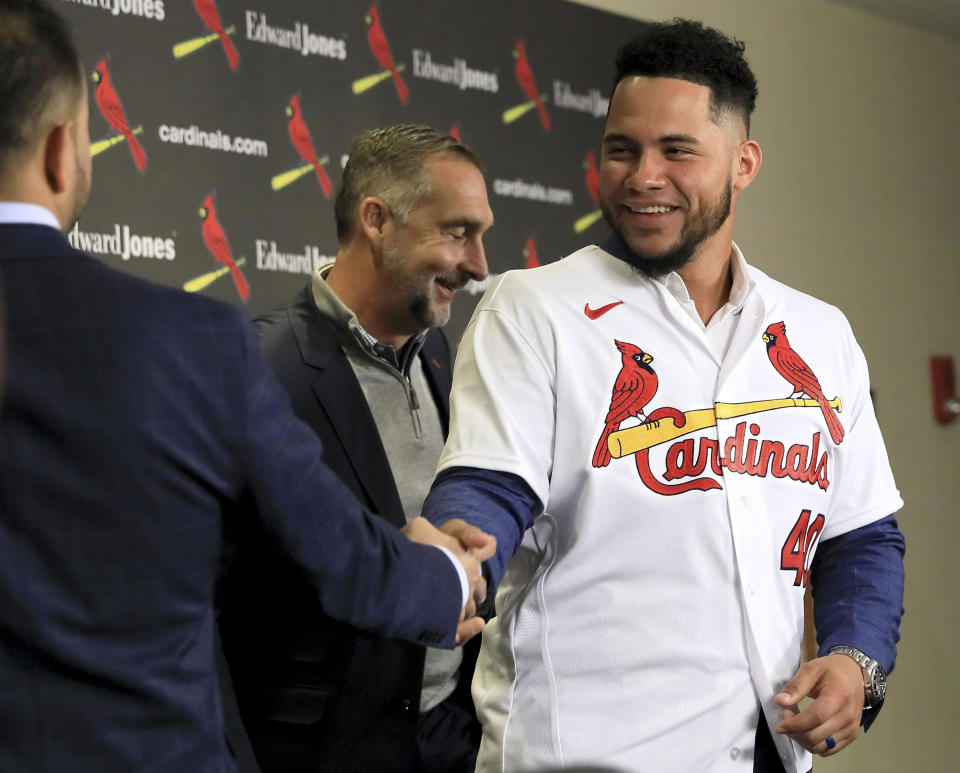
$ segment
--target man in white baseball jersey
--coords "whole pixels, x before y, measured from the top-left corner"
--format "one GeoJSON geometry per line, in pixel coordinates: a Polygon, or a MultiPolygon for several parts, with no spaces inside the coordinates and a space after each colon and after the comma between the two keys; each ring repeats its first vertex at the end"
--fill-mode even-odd
{"type": "Polygon", "coordinates": [[[621,50],[602,146],[599,193],[612,238],[539,269],[507,273],[482,299],[461,344],[455,371],[450,436],[424,513],[437,524],[457,515],[497,536],[498,553],[488,564],[499,587],[496,618],[486,630],[473,690],[484,734],[477,770],[534,770],[594,762],[635,771],[808,771],[814,754],[842,751],[876,715],[894,659],[902,607],[903,539],[891,514],[901,507],[870,400],[866,362],[841,311],[780,284],[749,265],[732,239],[735,208],[761,166],[761,149],[748,133],[757,90],[740,43],[694,21],[650,25],[621,50]],[[804,588],[813,585],[820,656],[801,666],[804,588]]]}

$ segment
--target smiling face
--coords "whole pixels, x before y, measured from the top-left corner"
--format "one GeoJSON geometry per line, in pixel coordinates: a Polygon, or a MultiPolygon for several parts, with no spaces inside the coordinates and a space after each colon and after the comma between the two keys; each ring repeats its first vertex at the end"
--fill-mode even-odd
{"type": "Polygon", "coordinates": [[[740,146],[746,143],[743,126],[734,116],[712,114],[710,88],[680,79],[627,76],[616,86],[607,119],[599,171],[601,208],[608,223],[634,255],[631,263],[646,275],[659,276],[678,269],[701,254],[707,245],[730,240],[732,232],[731,213],[737,190],[750,182],[743,178],[739,157],[740,146]]]}
{"type": "Polygon", "coordinates": [[[488,272],[482,240],[483,233],[492,225],[493,215],[488,203],[485,184],[481,172],[470,163],[443,156],[428,160],[431,192],[410,213],[405,222],[399,223],[394,219],[385,235],[383,251],[383,269],[395,293],[394,312],[397,328],[411,334],[426,328],[445,324],[450,316],[450,306],[455,293],[471,279],[483,280],[488,272]]]}

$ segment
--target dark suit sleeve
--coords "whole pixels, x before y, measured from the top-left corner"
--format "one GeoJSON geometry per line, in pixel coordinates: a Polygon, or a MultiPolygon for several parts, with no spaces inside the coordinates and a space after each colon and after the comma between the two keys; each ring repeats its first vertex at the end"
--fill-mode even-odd
{"type": "Polygon", "coordinates": [[[354,626],[430,646],[452,648],[463,596],[458,577],[447,556],[432,547],[413,544],[394,528],[362,507],[322,460],[321,444],[314,433],[293,415],[285,391],[258,355],[253,328],[244,322],[244,392],[246,399],[244,422],[245,461],[249,492],[264,534],[301,569],[317,591],[324,612],[354,626]]]}

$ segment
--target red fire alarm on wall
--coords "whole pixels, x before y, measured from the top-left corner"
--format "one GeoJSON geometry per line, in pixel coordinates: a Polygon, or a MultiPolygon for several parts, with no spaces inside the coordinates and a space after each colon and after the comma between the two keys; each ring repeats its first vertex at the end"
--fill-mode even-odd
{"type": "Polygon", "coordinates": [[[957,399],[955,385],[955,375],[953,358],[949,356],[932,356],[930,360],[934,417],[937,422],[945,424],[954,421],[960,413],[960,400],[957,399]]]}

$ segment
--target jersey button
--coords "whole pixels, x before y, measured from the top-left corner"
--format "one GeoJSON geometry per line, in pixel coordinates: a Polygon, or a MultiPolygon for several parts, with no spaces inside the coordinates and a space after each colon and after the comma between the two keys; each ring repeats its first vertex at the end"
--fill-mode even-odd
{"type": "Polygon", "coordinates": [[[739,503],[741,507],[746,508],[750,507],[751,503],[751,496],[744,494],[739,497],[739,503]]]}
{"type": "Polygon", "coordinates": [[[742,753],[740,747],[734,747],[730,749],[729,755],[732,760],[738,760],[742,753]]]}

